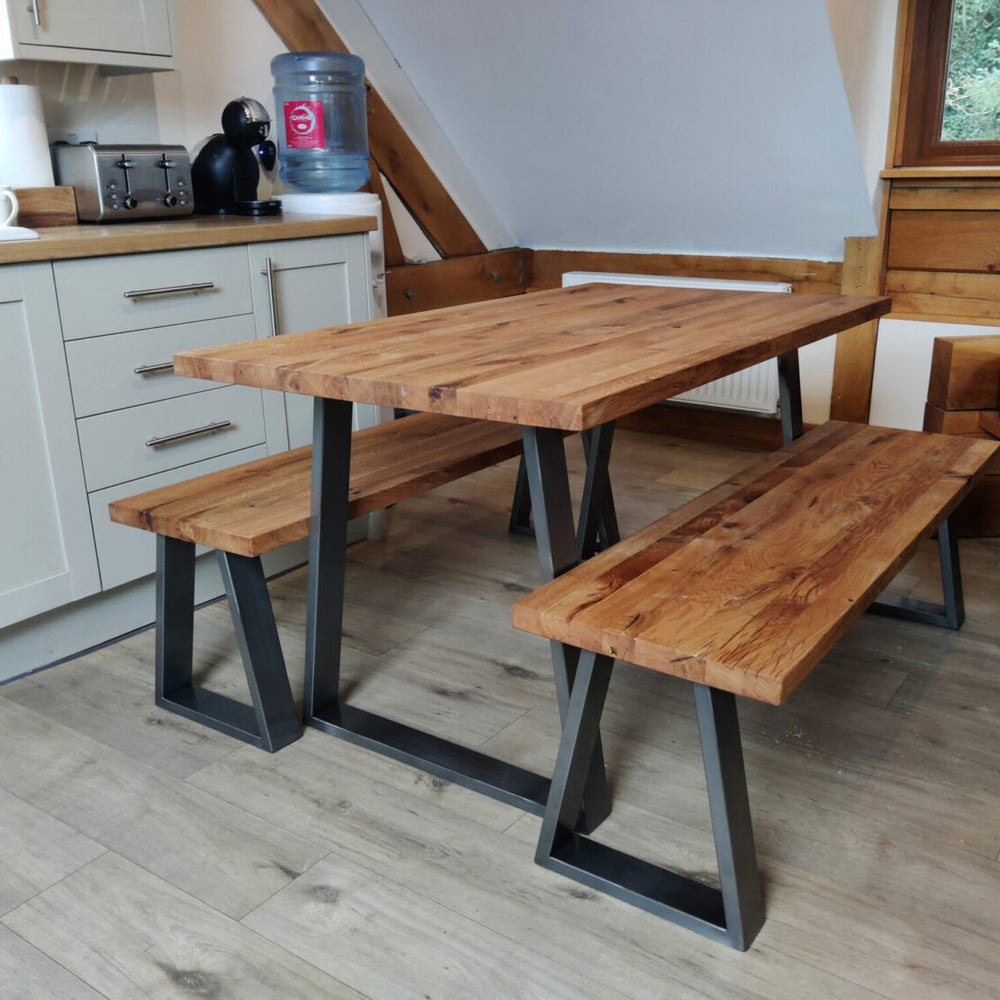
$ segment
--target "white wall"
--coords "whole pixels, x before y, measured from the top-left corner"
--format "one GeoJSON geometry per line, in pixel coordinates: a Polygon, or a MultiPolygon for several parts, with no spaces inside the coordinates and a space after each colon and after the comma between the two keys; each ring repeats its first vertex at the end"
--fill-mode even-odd
{"type": "Polygon", "coordinates": [[[887,136],[892,96],[892,81],[898,0],[825,0],[852,117],[860,155],[870,196],[874,202],[880,172],[886,164],[887,136]]]}
{"type": "Polygon", "coordinates": [[[758,0],[750,5],[721,0],[590,0],[585,6],[571,0],[508,0],[503,5],[437,0],[405,5],[393,0],[320,0],[339,30],[348,9],[361,7],[440,129],[517,242],[531,247],[763,255],[840,259],[844,236],[873,234],[874,224],[855,134],[823,0],[758,0]]]}

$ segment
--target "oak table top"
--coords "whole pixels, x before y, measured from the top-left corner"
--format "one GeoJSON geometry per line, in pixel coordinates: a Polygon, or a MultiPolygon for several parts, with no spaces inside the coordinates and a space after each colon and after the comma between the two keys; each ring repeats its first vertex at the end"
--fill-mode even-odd
{"type": "Polygon", "coordinates": [[[601,283],[530,293],[521,296],[179,353],[174,361],[177,374],[323,397],[573,431],[605,423],[671,396],[884,315],[892,305],[889,298],[727,291],[606,284],[601,283]]]}

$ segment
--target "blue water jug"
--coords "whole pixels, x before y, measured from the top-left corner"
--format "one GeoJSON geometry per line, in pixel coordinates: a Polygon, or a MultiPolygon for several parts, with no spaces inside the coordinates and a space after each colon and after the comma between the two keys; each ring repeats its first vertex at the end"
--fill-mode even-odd
{"type": "Polygon", "coordinates": [[[307,192],[355,192],[369,180],[367,124],[363,59],[355,55],[330,52],[291,52],[278,55],[271,61],[281,180],[290,189],[307,192]]]}

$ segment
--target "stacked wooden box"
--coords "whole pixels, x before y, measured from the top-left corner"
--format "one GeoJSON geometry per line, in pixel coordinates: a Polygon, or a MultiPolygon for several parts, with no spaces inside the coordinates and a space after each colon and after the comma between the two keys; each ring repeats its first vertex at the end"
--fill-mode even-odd
{"type": "MultiPolygon", "coordinates": [[[[932,432],[1000,438],[1000,335],[935,338],[923,429],[932,432]]],[[[1000,462],[995,461],[984,480],[955,512],[951,521],[958,535],[965,537],[1000,536],[1000,462]]]]}

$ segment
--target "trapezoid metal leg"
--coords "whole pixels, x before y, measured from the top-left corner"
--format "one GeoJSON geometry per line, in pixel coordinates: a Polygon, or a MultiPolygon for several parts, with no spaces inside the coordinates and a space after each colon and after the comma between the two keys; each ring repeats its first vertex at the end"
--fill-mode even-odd
{"type": "Polygon", "coordinates": [[[396,760],[540,815],[548,798],[549,779],[461,745],[343,702],[340,697],[340,662],[346,558],[346,534],[350,464],[350,404],[317,399],[315,412],[313,465],[313,523],[310,538],[310,567],[307,619],[306,691],[305,696],[306,722],[313,727],[396,760]]]}
{"type": "Polygon", "coordinates": [[[939,604],[909,597],[894,595],[884,595],[870,605],[867,610],[874,614],[952,629],[959,629],[965,620],[964,604],[958,543],[947,518],[939,526],[937,531],[942,585],[943,603],[939,604]]]}
{"type": "MultiPolygon", "coordinates": [[[[536,539],[542,577],[547,582],[578,564],[578,557],[562,434],[555,429],[524,427],[523,431],[526,463],[533,506],[536,539]]],[[[599,734],[595,743],[577,828],[591,833],[610,813],[611,805],[606,776],[602,744],[599,734]]],[[[576,647],[551,642],[554,675],[561,719],[565,722],[575,678],[579,652],[576,647]]]]}
{"type": "Polygon", "coordinates": [[[591,652],[582,653],[552,780],[552,787],[536,850],[536,863],[740,950],[746,950],[763,922],[763,906],[754,851],[734,698],[708,688],[696,698],[715,842],[719,862],[721,890],[594,841],[573,830],[572,826],[586,780],[613,666],[611,658],[591,652]]]}
{"type": "Polygon", "coordinates": [[[240,649],[250,688],[251,706],[194,684],[193,671],[195,545],[190,542],[159,536],[157,542],[156,704],[167,710],[271,752],[299,737],[301,728],[288,683],[260,561],[217,552],[238,636],[240,649]]]}
{"type": "Polygon", "coordinates": [[[719,873],[728,943],[741,950],[747,948],[763,924],[764,908],[756,856],[735,695],[695,683],[694,692],[719,873]]]}

